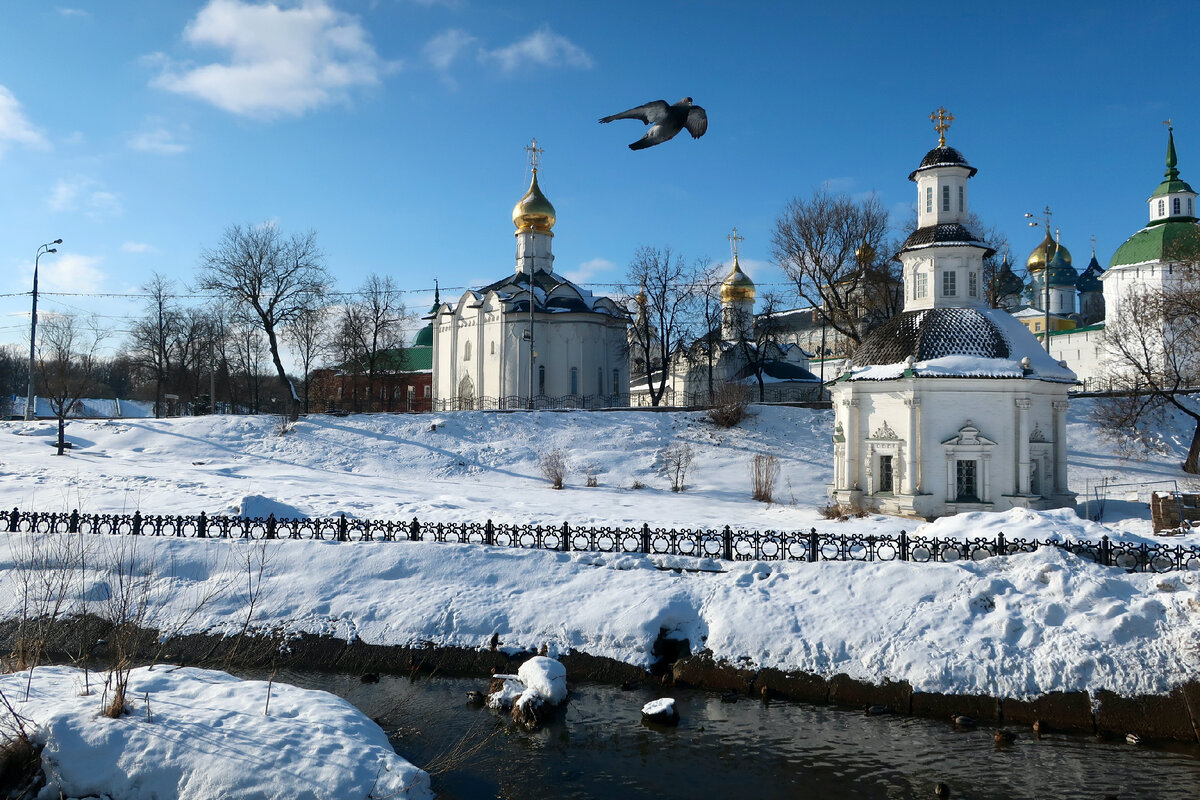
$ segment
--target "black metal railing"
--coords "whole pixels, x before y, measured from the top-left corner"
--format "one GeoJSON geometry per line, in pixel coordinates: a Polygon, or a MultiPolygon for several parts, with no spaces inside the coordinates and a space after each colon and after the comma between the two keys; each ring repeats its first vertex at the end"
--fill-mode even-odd
{"type": "Polygon", "coordinates": [[[430,541],[558,551],[676,555],[726,560],[853,561],[865,562],[896,561],[926,563],[963,561],[1032,552],[1041,547],[1055,547],[1090,561],[1135,572],[1164,572],[1200,569],[1200,548],[1156,543],[1113,542],[1105,535],[1099,542],[1010,538],[1001,533],[994,538],[949,539],[908,535],[904,530],[894,536],[788,531],[709,528],[596,527],[572,526],[567,522],[549,525],[464,522],[448,523],[366,520],[345,517],[288,519],[198,515],[102,514],[23,512],[16,508],[0,515],[0,532],[109,534],[160,537],[274,540],[328,540],[338,542],[430,541]]]}

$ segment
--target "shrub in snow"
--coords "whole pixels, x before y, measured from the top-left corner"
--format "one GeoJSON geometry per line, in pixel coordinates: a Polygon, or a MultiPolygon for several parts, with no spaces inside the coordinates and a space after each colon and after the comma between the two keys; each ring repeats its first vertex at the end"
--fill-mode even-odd
{"type": "Polygon", "coordinates": [[[746,416],[747,402],[746,393],[743,387],[733,384],[725,384],[717,389],[713,408],[708,411],[708,419],[719,427],[728,428],[735,426],[741,422],[746,416]]]}
{"type": "Polygon", "coordinates": [[[684,489],[687,471],[690,467],[694,457],[694,452],[688,443],[674,442],[661,451],[660,456],[664,470],[671,481],[671,488],[673,492],[679,492],[684,489]]]}
{"type": "Polygon", "coordinates": [[[543,476],[549,481],[554,489],[562,489],[567,471],[567,456],[561,449],[555,449],[539,454],[539,468],[543,476]]]}
{"type": "Polygon", "coordinates": [[[663,725],[675,725],[680,721],[674,698],[662,698],[645,704],[642,709],[642,714],[645,721],[663,725]]]}
{"type": "Polygon", "coordinates": [[[754,456],[751,465],[752,489],[752,496],[754,500],[769,503],[773,502],[773,491],[779,470],[778,459],[773,455],[760,453],[754,456]]]}

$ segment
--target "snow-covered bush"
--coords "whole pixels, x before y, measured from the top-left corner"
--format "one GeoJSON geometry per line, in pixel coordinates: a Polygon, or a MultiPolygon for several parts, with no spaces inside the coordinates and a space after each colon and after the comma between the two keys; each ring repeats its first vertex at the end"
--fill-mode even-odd
{"type": "Polygon", "coordinates": [[[554,489],[562,489],[567,471],[567,456],[561,449],[554,449],[540,454],[538,464],[542,475],[549,481],[554,489]]]}
{"type": "Polygon", "coordinates": [[[673,492],[679,492],[684,489],[687,472],[694,458],[694,452],[688,443],[681,442],[674,442],[661,451],[660,456],[664,470],[671,481],[671,488],[673,492]]]}

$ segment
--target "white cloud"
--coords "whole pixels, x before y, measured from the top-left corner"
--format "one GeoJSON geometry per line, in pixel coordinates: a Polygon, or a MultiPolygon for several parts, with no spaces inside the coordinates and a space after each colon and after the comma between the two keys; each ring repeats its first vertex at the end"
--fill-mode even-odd
{"type": "Polygon", "coordinates": [[[164,155],[174,155],[187,151],[187,146],[175,140],[173,134],[164,127],[158,127],[151,130],[144,131],[131,137],[127,143],[131,149],[138,151],[164,155]]]}
{"type": "Polygon", "coordinates": [[[48,146],[46,138],[25,116],[18,101],[9,89],[0,84],[0,155],[2,155],[9,143],[38,148],[44,148],[48,146]]]}
{"type": "MultiPolygon", "coordinates": [[[[74,253],[59,253],[55,255],[43,256],[38,264],[39,278],[39,290],[50,292],[68,292],[79,293],[96,292],[103,288],[108,276],[100,267],[103,261],[102,257],[85,255],[74,253]]],[[[26,283],[32,283],[33,264],[29,263],[24,271],[28,274],[26,283]]]]}
{"type": "Polygon", "coordinates": [[[609,275],[618,267],[615,263],[603,258],[593,258],[580,264],[576,269],[564,271],[564,275],[567,279],[579,284],[585,284],[591,282],[596,276],[609,275]]]}
{"type": "Polygon", "coordinates": [[[105,189],[98,181],[85,177],[69,179],[59,179],[52,188],[47,202],[50,209],[57,212],[68,212],[81,210],[90,217],[97,218],[120,215],[124,210],[118,195],[105,189]]]}
{"type": "MultiPolygon", "coordinates": [[[[231,113],[262,118],[300,114],[345,98],[351,88],[378,84],[382,74],[395,66],[380,59],[356,17],[333,9],[326,0],[304,0],[300,4],[252,3],[241,0],[211,0],[186,27],[183,39],[195,46],[216,48],[227,52],[227,61],[196,66],[175,65],[167,61],[152,85],[175,92],[195,96],[231,113]]],[[[149,63],[165,61],[159,53],[145,60],[149,63]]]]}
{"type": "Polygon", "coordinates": [[[430,39],[423,48],[422,53],[426,61],[436,69],[443,72],[449,69],[464,51],[477,41],[476,37],[460,29],[449,29],[430,39]]]}
{"type": "Polygon", "coordinates": [[[68,17],[86,18],[91,16],[90,12],[84,9],[68,7],[57,7],[57,11],[61,16],[68,17]]]}
{"type": "Polygon", "coordinates": [[[122,252],[134,254],[153,253],[159,253],[159,249],[147,243],[128,241],[121,245],[120,249],[122,252]]]}
{"type": "Polygon", "coordinates": [[[580,68],[590,68],[593,64],[592,58],[581,48],[563,36],[555,33],[545,26],[529,36],[506,47],[481,52],[480,59],[497,63],[505,72],[514,72],[529,65],[550,66],[566,66],[580,68]]]}

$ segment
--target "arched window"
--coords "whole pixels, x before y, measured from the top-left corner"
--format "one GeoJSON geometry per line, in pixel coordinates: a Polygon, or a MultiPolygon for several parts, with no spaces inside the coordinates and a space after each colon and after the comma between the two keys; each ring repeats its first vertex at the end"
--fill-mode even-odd
{"type": "Polygon", "coordinates": [[[578,367],[571,367],[570,372],[570,395],[577,395],[579,392],[578,367]]]}
{"type": "Polygon", "coordinates": [[[932,212],[933,196],[933,192],[932,187],[927,187],[926,198],[926,212],[932,212]]]}
{"type": "Polygon", "coordinates": [[[950,211],[950,189],[949,185],[942,185],[942,210],[946,212],[950,211]]]}
{"type": "Polygon", "coordinates": [[[546,374],[545,365],[538,366],[538,393],[541,395],[545,395],[546,389],[546,374]]]}
{"type": "Polygon", "coordinates": [[[958,210],[961,214],[965,209],[965,192],[964,188],[961,184],[958,188],[958,210]]]}
{"type": "Polygon", "coordinates": [[[468,362],[471,358],[471,344],[469,341],[464,344],[464,353],[463,360],[468,362]]]}
{"type": "Polygon", "coordinates": [[[1162,216],[1165,215],[1165,201],[1162,199],[1160,199],[1157,204],[1158,208],[1158,216],[1162,216]]]}
{"type": "Polygon", "coordinates": [[[1176,215],[1181,213],[1181,199],[1177,197],[1172,199],[1172,213],[1176,215]]]}
{"type": "Polygon", "coordinates": [[[490,342],[490,353],[491,355],[495,355],[496,351],[495,341],[490,342]]]}

